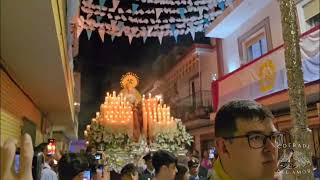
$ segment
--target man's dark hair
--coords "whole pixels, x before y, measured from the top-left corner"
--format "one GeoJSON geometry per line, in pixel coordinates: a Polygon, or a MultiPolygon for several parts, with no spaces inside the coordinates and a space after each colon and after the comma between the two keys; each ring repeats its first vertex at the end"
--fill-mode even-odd
{"type": "Polygon", "coordinates": [[[175,178],[175,180],[183,180],[185,175],[188,171],[188,168],[184,165],[180,164],[176,164],[178,165],[176,166],[178,171],[177,172],[175,178]]]}
{"type": "Polygon", "coordinates": [[[163,165],[168,166],[173,163],[177,164],[177,158],[171,153],[167,151],[163,150],[158,150],[158,151],[154,153],[152,159],[152,163],[153,165],[155,170],[155,174],[158,174],[160,170],[160,169],[163,165]]]}
{"type": "Polygon", "coordinates": [[[68,153],[64,155],[63,155],[61,159],[59,160],[58,165],[59,180],[68,180],[72,179],[78,175],[79,173],[84,171],[88,169],[89,168],[89,164],[85,156],[80,156],[80,154],[72,153],[68,153]]]}
{"type": "Polygon", "coordinates": [[[152,155],[153,154],[149,153],[147,154],[142,158],[146,161],[151,161],[152,159],[152,155]]]}
{"type": "Polygon", "coordinates": [[[42,152],[43,154],[45,150],[47,147],[48,143],[43,143],[39,144],[39,145],[35,147],[35,151],[38,152],[42,152]]]}
{"type": "Polygon", "coordinates": [[[237,101],[233,101],[229,102],[221,107],[217,113],[215,119],[215,136],[218,137],[229,137],[234,135],[237,130],[236,125],[236,121],[240,118],[247,121],[252,121],[257,119],[259,121],[271,120],[274,118],[270,110],[260,104],[256,103],[255,101],[247,100],[235,100],[237,101]]]}
{"type": "Polygon", "coordinates": [[[122,168],[120,173],[122,178],[123,176],[127,175],[129,176],[134,175],[137,173],[138,173],[138,169],[137,168],[133,163],[128,163],[130,164],[127,164],[122,168]]]}

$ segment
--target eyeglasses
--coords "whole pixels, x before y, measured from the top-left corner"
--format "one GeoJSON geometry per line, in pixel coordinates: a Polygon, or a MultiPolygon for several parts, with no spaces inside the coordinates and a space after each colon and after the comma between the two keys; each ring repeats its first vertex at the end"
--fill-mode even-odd
{"type": "Polygon", "coordinates": [[[229,137],[224,137],[224,139],[230,139],[243,138],[247,138],[249,146],[254,149],[258,149],[264,147],[266,143],[267,139],[271,139],[270,140],[272,143],[277,145],[277,146],[283,143],[283,134],[279,132],[275,132],[270,135],[266,135],[258,133],[252,133],[245,135],[229,137]]]}

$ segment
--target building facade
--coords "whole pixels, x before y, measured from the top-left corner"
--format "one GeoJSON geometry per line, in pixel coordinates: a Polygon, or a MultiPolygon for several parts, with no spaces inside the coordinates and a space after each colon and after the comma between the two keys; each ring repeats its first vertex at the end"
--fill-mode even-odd
{"type": "Polygon", "coordinates": [[[20,135],[26,132],[30,134],[35,146],[43,142],[47,142],[47,138],[56,138],[59,150],[68,150],[68,140],[77,138],[77,114],[79,110],[75,105],[81,101],[74,96],[80,93],[79,85],[75,85],[80,81],[80,76],[73,73],[73,56],[72,41],[68,42],[67,41],[71,35],[67,29],[68,20],[73,16],[72,8],[68,6],[67,2],[61,1],[21,2],[9,1],[2,1],[1,6],[1,50],[0,54],[1,70],[1,143],[10,137],[20,140],[20,135]],[[37,26],[31,23],[36,16],[37,22],[37,26]],[[29,10],[31,9],[38,9],[35,11],[29,10]]]}
{"type": "MultiPolygon", "coordinates": [[[[216,48],[217,47],[203,44],[194,44],[191,48],[186,50],[184,54],[178,56],[177,62],[170,66],[167,66],[163,74],[161,74],[159,79],[143,90],[142,93],[163,96],[164,102],[170,106],[172,114],[183,121],[189,133],[195,137],[194,148],[200,151],[201,149],[201,145],[200,141],[201,137],[208,139],[212,139],[212,123],[210,120],[209,116],[213,109],[212,105],[211,86],[212,79],[216,77],[218,73],[217,56],[216,48]]],[[[160,66],[161,63],[156,61],[153,67],[160,66]]]]}
{"type": "MultiPolygon", "coordinates": [[[[269,107],[273,112],[275,116],[274,122],[278,129],[287,133],[292,127],[292,121],[290,117],[287,77],[284,56],[284,51],[282,33],[281,14],[278,0],[267,0],[263,1],[249,0],[235,0],[208,28],[205,35],[212,38],[212,42],[216,42],[218,49],[217,53],[218,55],[219,78],[212,82],[213,107],[215,112],[222,105],[230,100],[239,99],[253,99],[269,107]]],[[[309,127],[312,131],[312,144],[311,151],[314,156],[320,157],[319,139],[320,123],[320,111],[319,107],[320,93],[320,83],[319,36],[320,32],[319,19],[319,1],[313,0],[297,1],[297,11],[299,24],[302,67],[304,75],[306,100],[308,109],[307,114],[309,127]]],[[[286,137],[287,142],[292,141],[288,133],[286,137]]],[[[211,120],[214,119],[215,113],[211,113],[211,120]]]]}

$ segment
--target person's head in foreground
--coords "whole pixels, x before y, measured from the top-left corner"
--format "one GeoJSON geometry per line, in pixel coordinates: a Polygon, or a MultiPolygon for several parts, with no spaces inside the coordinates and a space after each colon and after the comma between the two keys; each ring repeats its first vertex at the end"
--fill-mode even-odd
{"type": "Polygon", "coordinates": [[[278,145],[282,143],[282,134],[279,133],[273,124],[272,120],[274,118],[271,112],[265,107],[253,101],[247,100],[239,100],[235,101],[232,101],[222,106],[217,113],[215,119],[215,126],[216,146],[223,171],[233,179],[242,180],[253,180],[273,179],[277,167],[278,145]]]}
{"type": "Polygon", "coordinates": [[[177,170],[178,172],[176,173],[175,180],[189,180],[189,176],[188,169],[186,166],[181,164],[177,164],[177,170]]]}
{"type": "Polygon", "coordinates": [[[126,165],[121,169],[120,175],[121,173],[121,180],[138,180],[138,170],[136,166],[132,163],[130,163],[126,165]]]}
{"type": "Polygon", "coordinates": [[[152,164],[152,155],[153,154],[149,153],[143,157],[144,160],[148,170],[153,170],[154,168],[152,164]]]}
{"type": "Polygon", "coordinates": [[[188,161],[188,166],[190,175],[194,177],[197,177],[198,176],[199,164],[199,160],[195,158],[192,158],[192,159],[188,161]]]}
{"type": "Polygon", "coordinates": [[[152,159],[152,163],[155,169],[155,173],[156,177],[157,180],[174,180],[177,171],[176,166],[177,162],[177,158],[171,153],[167,151],[163,150],[158,150],[158,151],[154,153],[152,159]]]}
{"type": "Polygon", "coordinates": [[[84,171],[89,170],[89,163],[86,158],[87,157],[81,156],[79,155],[81,154],[72,153],[68,153],[64,155],[63,155],[59,161],[58,164],[58,168],[59,180],[83,180],[84,176],[84,171]]]}

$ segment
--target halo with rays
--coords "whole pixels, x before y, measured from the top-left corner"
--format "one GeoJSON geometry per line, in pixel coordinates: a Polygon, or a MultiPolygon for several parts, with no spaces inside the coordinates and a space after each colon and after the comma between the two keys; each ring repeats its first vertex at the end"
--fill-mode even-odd
{"type": "Polygon", "coordinates": [[[122,75],[122,77],[120,83],[122,88],[128,87],[131,88],[135,88],[139,83],[139,78],[136,74],[131,72],[127,72],[126,74],[122,75]]]}

